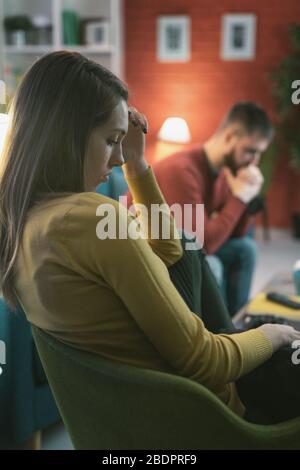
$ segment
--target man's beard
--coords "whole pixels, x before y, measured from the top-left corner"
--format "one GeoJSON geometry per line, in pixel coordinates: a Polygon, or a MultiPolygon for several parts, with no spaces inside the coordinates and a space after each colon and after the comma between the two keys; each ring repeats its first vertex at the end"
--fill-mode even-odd
{"type": "Polygon", "coordinates": [[[224,165],[231,170],[232,174],[235,176],[239,168],[237,166],[235,162],[234,155],[233,153],[226,155],[224,161],[224,165]]]}

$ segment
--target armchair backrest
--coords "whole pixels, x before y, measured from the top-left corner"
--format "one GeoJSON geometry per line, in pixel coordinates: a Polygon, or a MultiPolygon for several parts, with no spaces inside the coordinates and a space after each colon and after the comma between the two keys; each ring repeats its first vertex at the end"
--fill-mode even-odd
{"type": "Polygon", "coordinates": [[[64,344],[53,337],[33,326],[33,335],[43,364],[63,419],[74,445],[78,449],[178,449],[209,448],[217,442],[216,431],[220,432],[226,443],[227,420],[243,422],[232,413],[210,392],[205,388],[193,381],[179,376],[136,367],[108,360],[92,354],[78,350],[64,344]]]}

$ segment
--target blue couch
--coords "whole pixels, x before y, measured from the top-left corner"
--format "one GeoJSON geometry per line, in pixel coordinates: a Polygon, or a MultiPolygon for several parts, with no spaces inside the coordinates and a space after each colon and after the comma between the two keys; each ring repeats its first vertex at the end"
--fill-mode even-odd
{"type": "Polygon", "coordinates": [[[0,340],[5,343],[6,355],[5,364],[0,364],[2,371],[0,378],[0,449],[12,449],[20,445],[31,437],[35,432],[43,429],[61,419],[55,403],[33,341],[30,325],[21,309],[16,312],[12,312],[0,297],[0,340]]]}
{"type": "Polygon", "coordinates": [[[124,176],[123,171],[121,167],[115,167],[112,172],[107,182],[101,184],[97,187],[96,192],[112,198],[113,199],[118,200],[119,196],[123,195],[127,192],[128,186],[124,176]]]}

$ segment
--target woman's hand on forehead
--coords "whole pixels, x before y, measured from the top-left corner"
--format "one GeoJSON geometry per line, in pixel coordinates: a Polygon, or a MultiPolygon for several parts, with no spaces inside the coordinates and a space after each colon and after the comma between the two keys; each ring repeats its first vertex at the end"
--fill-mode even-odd
{"type": "Polygon", "coordinates": [[[129,117],[129,122],[133,124],[136,127],[141,127],[142,131],[146,134],[148,131],[148,123],[146,118],[145,115],[137,111],[137,109],[133,107],[129,107],[128,111],[129,117]]]}
{"type": "Polygon", "coordinates": [[[148,165],[145,159],[145,135],[148,131],[148,123],[144,114],[138,112],[136,108],[130,107],[128,110],[129,121],[128,132],[122,141],[123,157],[125,162],[124,169],[125,175],[134,177],[141,174],[147,170],[148,165]]]}

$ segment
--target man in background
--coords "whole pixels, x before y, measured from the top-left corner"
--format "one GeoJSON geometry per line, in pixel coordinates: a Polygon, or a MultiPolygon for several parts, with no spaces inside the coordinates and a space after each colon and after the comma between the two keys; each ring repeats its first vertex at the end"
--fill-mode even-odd
{"type": "Polygon", "coordinates": [[[231,108],[216,131],[205,143],[172,155],[154,165],[154,172],[168,204],[193,204],[193,211],[196,211],[196,204],[204,204],[204,247],[208,255],[207,259],[221,286],[230,314],[234,315],[248,300],[256,257],[256,246],[254,240],[248,235],[250,226],[253,221],[252,213],[263,182],[263,178],[258,166],[262,152],[266,150],[273,137],[273,126],[266,112],[257,104],[250,102],[238,102],[231,108]]]}

